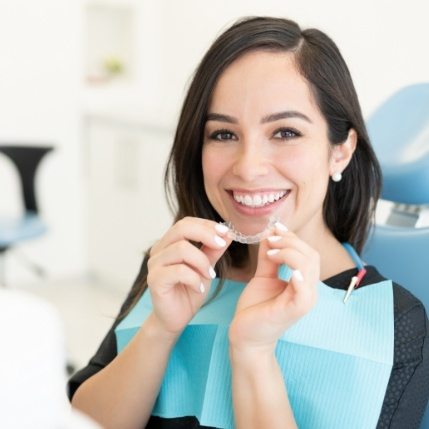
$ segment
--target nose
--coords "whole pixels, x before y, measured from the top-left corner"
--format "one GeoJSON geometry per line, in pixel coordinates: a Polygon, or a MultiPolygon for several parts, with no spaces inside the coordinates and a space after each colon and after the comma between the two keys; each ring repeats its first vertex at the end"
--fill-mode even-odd
{"type": "Polygon", "coordinates": [[[268,172],[268,163],[262,145],[258,144],[253,144],[245,143],[240,146],[240,150],[237,152],[232,171],[234,175],[239,176],[244,181],[251,182],[262,176],[266,175],[268,172]]]}

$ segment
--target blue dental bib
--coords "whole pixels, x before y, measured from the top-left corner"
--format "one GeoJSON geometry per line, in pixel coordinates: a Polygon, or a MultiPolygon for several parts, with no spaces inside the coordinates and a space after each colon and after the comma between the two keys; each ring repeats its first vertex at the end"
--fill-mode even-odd
{"type": "MultiPolygon", "coordinates": [[[[276,349],[276,356],[285,380],[290,401],[298,427],[302,429],[370,429],[376,427],[380,413],[393,364],[394,336],[393,293],[391,280],[381,282],[355,290],[346,306],[343,302],[344,291],[331,288],[320,281],[318,287],[318,301],[314,309],[285,332],[279,340],[276,349]]],[[[199,310],[182,334],[171,354],[160,392],[153,410],[152,415],[168,418],[196,415],[201,425],[222,428],[234,428],[234,423],[231,388],[231,372],[228,348],[228,328],[234,314],[236,303],[246,284],[227,280],[218,296],[199,310]]],[[[118,352],[123,350],[152,310],[150,291],[146,291],[137,304],[115,330],[118,352]]],[[[220,280],[214,279],[210,293],[212,294],[220,280]]]]}

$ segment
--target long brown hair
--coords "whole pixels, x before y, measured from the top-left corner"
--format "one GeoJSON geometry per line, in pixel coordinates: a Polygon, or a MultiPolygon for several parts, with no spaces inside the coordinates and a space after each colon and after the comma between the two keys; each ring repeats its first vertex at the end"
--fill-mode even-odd
{"type": "MultiPolygon", "coordinates": [[[[357,146],[351,161],[343,173],[343,180],[338,183],[329,183],[323,210],[324,220],[336,238],[341,242],[349,242],[360,253],[366,240],[381,187],[381,171],[368,137],[356,92],[347,66],[337,46],[326,34],[316,29],[301,30],[297,23],[287,19],[264,17],[252,17],[239,20],[217,38],[204,56],[196,70],[184,101],[165,173],[165,187],[169,203],[175,214],[175,221],[189,215],[220,221],[220,217],[211,205],[204,190],[202,163],[202,153],[203,135],[208,109],[215,86],[222,72],[234,61],[246,53],[258,50],[278,52],[292,52],[299,71],[308,82],[319,107],[328,124],[328,137],[332,146],[345,142],[352,127],[357,133],[357,146]]],[[[229,266],[243,266],[248,260],[247,246],[233,242],[215,268],[221,277],[229,266]]],[[[146,287],[146,276],[143,277],[137,299],[146,287]]]]}

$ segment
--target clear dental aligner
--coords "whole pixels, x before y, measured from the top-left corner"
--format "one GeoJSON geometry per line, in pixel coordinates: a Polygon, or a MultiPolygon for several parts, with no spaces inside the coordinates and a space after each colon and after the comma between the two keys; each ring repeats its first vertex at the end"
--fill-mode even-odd
{"type": "Polygon", "coordinates": [[[278,219],[274,218],[270,218],[268,223],[265,229],[261,232],[254,235],[247,235],[242,233],[236,229],[230,221],[221,223],[229,228],[228,232],[228,236],[237,242],[245,244],[254,244],[258,243],[270,235],[271,231],[274,227],[274,226],[278,219]]]}

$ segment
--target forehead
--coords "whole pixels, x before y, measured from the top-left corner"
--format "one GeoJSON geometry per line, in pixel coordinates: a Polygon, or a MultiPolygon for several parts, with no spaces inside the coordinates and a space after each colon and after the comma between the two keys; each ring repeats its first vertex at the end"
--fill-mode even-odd
{"type": "Polygon", "coordinates": [[[209,109],[213,111],[229,109],[239,114],[243,109],[247,111],[251,110],[256,113],[266,114],[267,110],[272,111],[282,110],[286,108],[297,109],[310,113],[319,114],[319,110],[309,85],[305,78],[298,71],[293,53],[283,52],[254,51],[246,54],[236,60],[226,68],[219,78],[214,90],[209,109]]]}

